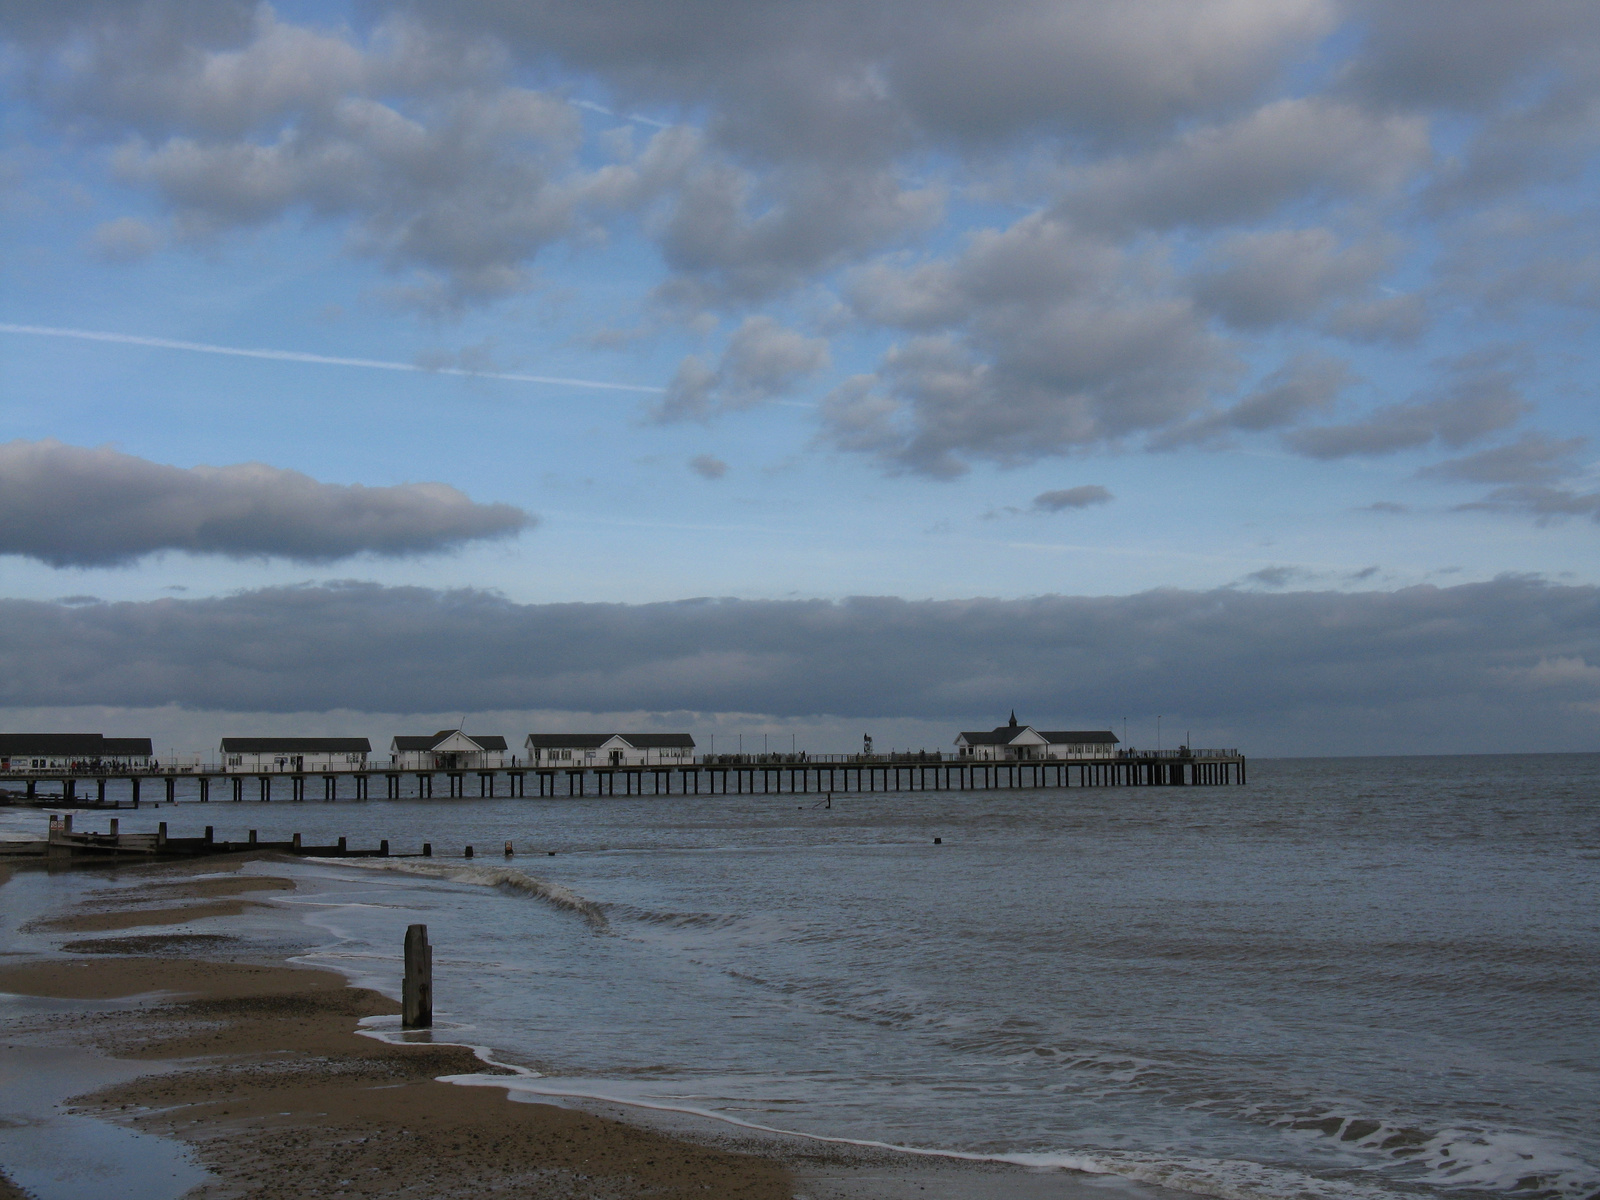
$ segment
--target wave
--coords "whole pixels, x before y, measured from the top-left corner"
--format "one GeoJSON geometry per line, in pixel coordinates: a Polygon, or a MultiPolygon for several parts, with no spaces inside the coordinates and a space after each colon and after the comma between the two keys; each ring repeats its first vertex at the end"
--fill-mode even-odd
{"type": "Polygon", "coordinates": [[[609,922],[601,906],[557,883],[530,875],[514,868],[446,863],[427,863],[414,860],[386,860],[379,858],[329,860],[341,865],[413,875],[501,889],[528,896],[582,917],[599,932],[609,931],[609,922]]]}
{"type": "Polygon", "coordinates": [[[613,916],[631,920],[647,925],[692,929],[720,929],[747,923],[748,918],[739,915],[698,912],[664,912],[623,903],[607,907],[613,916]]]}
{"type": "Polygon", "coordinates": [[[527,1070],[495,1061],[487,1052],[478,1054],[481,1060],[517,1071],[515,1076],[476,1074],[439,1077],[439,1081],[465,1086],[501,1087],[510,1092],[561,1099],[590,1100],[653,1111],[694,1116],[758,1132],[807,1141],[928,1158],[1015,1165],[1034,1169],[1051,1168],[1116,1177],[1224,1200],[1395,1200],[1396,1192],[1361,1182],[1324,1179],[1294,1171],[1241,1160],[1168,1158],[1134,1152],[984,1153],[903,1145],[871,1139],[805,1133],[762,1124],[706,1108],[631,1095],[625,1089],[567,1087],[527,1070]]]}

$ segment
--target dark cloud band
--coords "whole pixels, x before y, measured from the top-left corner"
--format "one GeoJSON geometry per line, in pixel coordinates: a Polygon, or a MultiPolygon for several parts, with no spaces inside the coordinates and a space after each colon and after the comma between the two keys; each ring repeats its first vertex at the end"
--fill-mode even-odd
{"type": "Polygon", "coordinates": [[[1132,596],[945,601],[857,598],[839,602],[702,600],[652,604],[517,604],[488,593],[352,585],[270,589],[212,599],[76,605],[16,600],[0,602],[0,707],[103,705],[267,712],[508,710],[744,712],[775,715],[956,720],[1010,709],[1105,720],[1117,715],[1165,712],[1243,731],[1290,722],[1309,732],[1305,745],[1350,745],[1350,728],[1406,722],[1420,747],[1447,734],[1452,745],[1546,744],[1555,726],[1591,728],[1600,700],[1600,589],[1505,578],[1488,583],[1361,593],[1160,590],[1132,596]]]}

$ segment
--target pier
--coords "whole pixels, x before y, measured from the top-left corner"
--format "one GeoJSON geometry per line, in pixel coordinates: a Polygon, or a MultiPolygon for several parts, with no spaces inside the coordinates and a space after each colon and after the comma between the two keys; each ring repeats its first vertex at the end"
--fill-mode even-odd
{"type": "Polygon", "coordinates": [[[929,754],[898,756],[842,755],[819,759],[804,755],[721,756],[679,765],[617,765],[595,764],[438,770],[367,766],[317,771],[228,770],[220,766],[106,770],[68,768],[0,771],[0,786],[23,784],[23,802],[68,807],[116,807],[121,800],[107,802],[108,783],[126,782],[134,808],[144,800],[175,802],[180,782],[198,802],[367,800],[376,793],[385,798],[520,798],[868,793],[1169,786],[1238,786],[1247,783],[1246,759],[1235,750],[1189,750],[1139,753],[1100,758],[985,760],[929,754]]]}

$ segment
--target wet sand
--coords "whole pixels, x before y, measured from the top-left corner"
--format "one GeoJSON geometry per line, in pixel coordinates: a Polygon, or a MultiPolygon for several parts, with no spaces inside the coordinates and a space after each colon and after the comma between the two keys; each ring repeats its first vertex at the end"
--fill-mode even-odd
{"type": "MultiPolygon", "coordinates": [[[[497,1090],[463,1088],[436,1082],[435,1076],[492,1070],[460,1046],[389,1045],[354,1032],[361,1017],[396,1013],[394,1002],[330,972],[285,965],[118,953],[145,940],[113,939],[78,958],[0,964],[0,989],[17,995],[93,1001],[140,998],[110,1011],[36,1018],[35,1035],[87,1044],[113,1059],[159,1061],[170,1069],[79,1098],[74,1111],[184,1141],[217,1180],[188,1194],[195,1200],[248,1196],[271,1200],[321,1195],[419,1197],[541,1196],[788,1199],[794,1193],[788,1169],[772,1159],[713,1148],[570,1108],[512,1102],[497,1090]]],[[[253,876],[159,885],[119,895],[116,925],[96,923],[113,912],[72,912],[39,926],[70,931],[164,924],[223,916],[210,896],[263,883],[253,876]]],[[[293,887],[289,880],[266,880],[265,887],[293,887]]]]}

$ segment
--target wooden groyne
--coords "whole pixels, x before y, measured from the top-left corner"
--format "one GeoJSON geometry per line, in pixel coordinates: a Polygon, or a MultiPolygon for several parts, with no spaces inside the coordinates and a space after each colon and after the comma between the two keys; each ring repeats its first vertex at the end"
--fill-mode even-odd
{"type": "Polygon", "coordinates": [[[127,782],[134,808],[144,799],[174,801],[180,784],[187,781],[200,802],[222,799],[240,801],[369,799],[377,780],[386,799],[400,799],[413,781],[415,797],[571,797],[600,796],[860,793],[1168,786],[1237,786],[1247,783],[1246,759],[1232,750],[1190,753],[1167,752],[1113,758],[997,761],[916,757],[817,762],[798,756],[764,756],[758,761],[712,761],[674,766],[598,765],[435,770],[364,768],[323,771],[230,772],[219,768],[189,768],[162,771],[12,772],[0,779],[25,783],[25,803],[109,807],[107,785],[113,781],[127,782]],[[94,785],[94,796],[79,795],[78,784],[94,785]]]}
{"type": "Polygon", "coordinates": [[[202,837],[169,837],[167,822],[160,822],[155,833],[125,833],[120,830],[118,817],[110,819],[107,831],[73,830],[73,816],[52,817],[46,840],[0,842],[0,857],[42,857],[52,861],[93,859],[97,860],[189,858],[245,852],[274,852],[303,857],[432,857],[432,846],[425,843],[419,855],[392,855],[387,838],[375,848],[351,849],[345,836],[328,845],[307,844],[298,832],[288,840],[261,840],[253,829],[243,842],[216,840],[213,827],[207,826],[202,837]]]}

